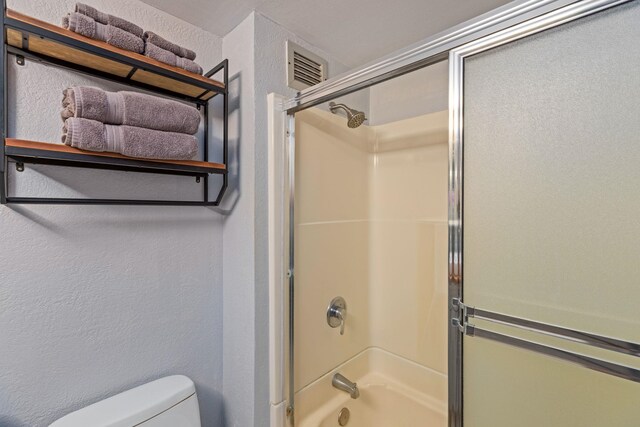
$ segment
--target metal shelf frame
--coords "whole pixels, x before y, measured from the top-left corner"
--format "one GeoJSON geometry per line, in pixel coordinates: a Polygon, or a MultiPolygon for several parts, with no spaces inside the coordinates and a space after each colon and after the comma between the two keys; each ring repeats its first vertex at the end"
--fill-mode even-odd
{"type": "Polygon", "coordinates": [[[102,48],[7,16],[6,0],[2,0],[2,28],[0,39],[2,45],[0,71],[2,80],[0,114],[2,126],[2,142],[0,146],[0,203],[27,204],[98,205],[152,205],[175,206],[219,206],[228,187],[228,172],[227,168],[214,171],[132,159],[100,158],[89,153],[85,156],[56,155],[52,157],[14,153],[10,147],[5,147],[5,140],[8,136],[8,61],[11,54],[21,66],[28,59],[126,85],[192,103],[204,113],[203,160],[209,162],[209,102],[217,96],[223,96],[222,165],[228,166],[228,126],[229,104],[228,95],[229,66],[227,58],[203,75],[208,78],[221,73],[223,86],[214,81],[208,83],[171,70],[102,48]],[[47,164],[60,166],[116,170],[145,173],[195,176],[197,181],[204,180],[202,199],[194,201],[170,200],[33,197],[17,197],[8,195],[8,181],[9,159],[20,164],[47,164]],[[38,53],[28,50],[28,38],[23,38],[23,49],[8,45],[6,40],[8,28],[66,45],[85,52],[112,60],[132,67],[132,71],[125,78],[38,53]],[[196,97],[190,96],[136,81],[131,78],[137,70],[148,71],[173,80],[202,88],[202,93],[196,97]],[[209,196],[209,178],[212,173],[222,175],[222,183],[217,195],[212,200],[209,196]],[[208,99],[202,98],[211,92],[215,94],[208,99]]]}

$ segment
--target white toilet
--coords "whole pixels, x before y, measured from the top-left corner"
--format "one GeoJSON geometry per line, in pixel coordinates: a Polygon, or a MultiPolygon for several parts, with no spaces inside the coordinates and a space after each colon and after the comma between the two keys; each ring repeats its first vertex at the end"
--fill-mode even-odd
{"type": "Polygon", "coordinates": [[[134,426],[149,427],[201,427],[198,402],[194,383],[188,377],[180,375],[174,375],[151,382],[121,393],[69,414],[51,424],[50,427],[130,427],[134,426]]]}

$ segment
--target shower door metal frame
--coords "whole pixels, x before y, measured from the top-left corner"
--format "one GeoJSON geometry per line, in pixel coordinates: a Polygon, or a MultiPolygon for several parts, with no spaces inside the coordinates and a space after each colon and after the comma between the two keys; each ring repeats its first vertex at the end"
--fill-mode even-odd
{"type": "Polygon", "coordinates": [[[357,68],[343,75],[337,76],[302,91],[284,103],[284,110],[291,114],[374,85],[442,61],[447,60],[450,51],[473,41],[571,4],[581,2],[585,0],[515,0],[505,5],[439,33],[422,41],[373,62],[357,68]]]}
{"type": "Polygon", "coordinates": [[[288,395],[288,403],[286,406],[286,416],[289,421],[291,427],[295,427],[295,387],[294,364],[295,360],[294,343],[294,336],[295,326],[294,322],[295,294],[295,215],[295,155],[296,151],[295,136],[295,114],[287,112],[286,125],[286,142],[287,146],[285,150],[286,156],[285,163],[288,169],[287,173],[288,179],[285,186],[288,193],[284,199],[288,201],[288,267],[286,273],[288,281],[288,310],[289,314],[288,325],[288,395]]]}
{"type": "MultiPolygon", "coordinates": [[[[295,426],[294,348],[295,240],[295,154],[296,150],[295,131],[295,113],[320,104],[448,59],[451,51],[479,40],[485,40],[504,30],[533,21],[550,13],[571,6],[590,5],[594,3],[618,4],[631,0],[605,1],[577,0],[516,0],[506,5],[442,32],[372,63],[360,67],[344,75],[336,77],[302,91],[284,103],[286,130],[285,140],[289,182],[285,187],[284,199],[288,203],[284,208],[289,214],[286,240],[289,244],[287,267],[288,289],[288,330],[282,333],[288,335],[288,388],[287,417],[291,426],[295,426]]],[[[461,242],[462,210],[461,187],[454,180],[462,178],[462,164],[461,147],[453,143],[455,137],[461,137],[462,129],[454,131],[450,128],[450,139],[450,195],[460,202],[449,215],[449,290],[452,298],[461,295],[462,260],[461,242]]],[[[462,379],[461,375],[462,339],[456,328],[451,327],[449,333],[449,426],[462,427],[462,379]]],[[[450,117],[456,109],[455,103],[450,105],[450,117]]],[[[450,314],[455,316],[454,305],[450,304],[450,314]]],[[[450,92],[450,102],[459,99],[450,92]]]]}
{"type": "Polygon", "coordinates": [[[640,370],[589,357],[576,353],[476,327],[468,322],[470,318],[476,318],[587,345],[640,357],[640,344],[605,337],[467,306],[463,302],[463,205],[464,87],[464,62],[466,58],[509,43],[562,25],[635,0],[582,0],[482,38],[450,51],[449,58],[449,253],[449,312],[451,321],[449,332],[449,427],[463,427],[463,336],[474,336],[499,342],[577,364],[590,369],[640,383],[640,370]]]}

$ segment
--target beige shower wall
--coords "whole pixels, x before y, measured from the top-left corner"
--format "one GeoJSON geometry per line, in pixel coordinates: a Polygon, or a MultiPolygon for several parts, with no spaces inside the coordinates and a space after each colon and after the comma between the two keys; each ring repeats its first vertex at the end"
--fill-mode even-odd
{"type": "Polygon", "coordinates": [[[370,346],[379,347],[442,373],[446,373],[447,201],[447,113],[441,112],[379,126],[348,129],[344,118],[318,109],[310,109],[296,114],[296,215],[295,374],[297,391],[370,346]],[[344,337],[326,324],[326,308],[335,296],[344,296],[348,305],[348,315],[344,337]]]}
{"type": "Polygon", "coordinates": [[[448,112],[444,111],[373,127],[376,138],[375,152],[370,163],[371,191],[369,212],[370,266],[370,344],[398,355],[444,374],[447,367],[447,244],[448,112]]]}
{"type": "Polygon", "coordinates": [[[314,108],[296,114],[296,178],[295,221],[296,232],[295,261],[295,383],[298,390],[369,346],[369,234],[368,227],[369,191],[369,155],[367,148],[370,138],[370,129],[364,126],[354,130],[347,128],[344,118],[314,108]],[[343,296],[348,304],[348,317],[344,336],[339,336],[339,330],[330,328],[326,321],[326,309],[335,296],[343,296]]]}

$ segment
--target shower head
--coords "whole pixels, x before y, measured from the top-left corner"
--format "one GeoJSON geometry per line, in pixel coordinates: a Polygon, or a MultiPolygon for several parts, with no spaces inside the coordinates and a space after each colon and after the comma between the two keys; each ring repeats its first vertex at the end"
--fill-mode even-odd
{"type": "Polygon", "coordinates": [[[337,104],[331,101],[329,104],[330,111],[335,114],[337,109],[343,109],[346,113],[348,121],[347,124],[349,128],[356,128],[360,126],[366,119],[364,112],[359,111],[348,107],[344,104],[337,104]]]}

